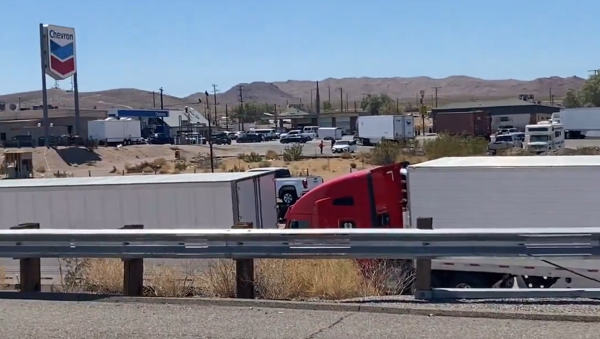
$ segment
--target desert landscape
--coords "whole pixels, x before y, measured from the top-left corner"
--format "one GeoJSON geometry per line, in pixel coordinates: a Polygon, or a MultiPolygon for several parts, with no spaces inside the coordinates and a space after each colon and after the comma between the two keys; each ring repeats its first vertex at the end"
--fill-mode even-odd
{"type": "MultiPolygon", "coordinates": [[[[441,104],[450,102],[495,99],[513,97],[523,93],[532,94],[539,98],[548,98],[551,90],[556,99],[564,96],[569,89],[577,89],[584,83],[585,79],[573,76],[564,78],[555,76],[545,77],[527,81],[511,79],[499,80],[488,80],[465,76],[454,76],[438,79],[423,76],[408,78],[397,77],[387,78],[347,78],[339,79],[327,78],[319,82],[321,101],[327,101],[331,95],[331,102],[334,108],[339,105],[340,93],[338,88],[342,88],[344,100],[353,101],[360,102],[365,94],[386,94],[395,99],[406,102],[414,102],[415,97],[421,90],[425,90],[427,101],[433,95],[433,87],[439,87],[438,96],[441,104]]],[[[289,80],[281,82],[257,82],[238,84],[243,86],[244,101],[282,105],[290,103],[311,102],[311,90],[315,89],[316,81],[289,80]]],[[[158,91],[129,88],[121,88],[92,92],[80,92],[80,107],[92,109],[125,108],[154,108],[153,94],[159,106],[158,91]]],[[[181,109],[185,106],[198,106],[198,99],[204,97],[204,89],[183,97],[169,95],[166,87],[163,100],[164,108],[181,109]]],[[[42,104],[42,91],[20,92],[0,95],[0,101],[8,104],[20,102],[22,107],[42,104]]],[[[73,107],[73,92],[62,89],[48,89],[49,104],[64,108],[73,107]]],[[[239,104],[239,93],[237,85],[227,90],[223,89],[217,94],[218,110],[224,111],[225,105],[234,106],[239,104]]]]}

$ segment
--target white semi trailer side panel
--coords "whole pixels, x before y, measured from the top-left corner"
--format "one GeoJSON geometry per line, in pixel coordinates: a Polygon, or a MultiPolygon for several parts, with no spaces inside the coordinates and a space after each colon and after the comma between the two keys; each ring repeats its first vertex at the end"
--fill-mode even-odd
{"type": "Polygon", "coordinates": [[[597,226],[600,219],[597,197],[600,190],[600,156],[532,156],[530,157],[476,157],[444,158],[409,166],[408,173],[409,206],[411,225],[415,225],[417,217],[433,217],[435,228],[499,228],[522,227],[588,227],[597,226]]]}
{"type": "MultiPolygon", "coordinates": [[[[108,177],[7,180],[0,181],[0,226],[3,230],[23,222],[39,222],[42,228],[101,229],[116,229],[128,224],[143,224],[145,229],[173,229],[196,228],[204,229],[229,228],[237,222],[252,222],[256,228],[277,228],[276,198],[274,172],[241,172],[235,173],[121,176],[108,177]]],[[[59,265],[57,259],[42,259],[42,276],[46,284],[57,283],[59,278],[59,265]]],[[[9,279],[14,279],[18,273],[18,261],[0,258],[0,265],[5,269],[9,279]]],[[[158,259],[152,262],[171,262],[158,259]]]]}
{"type": "Polygon", "coordinates": [[[241,214],[240,209],[256,205],[255,201],[261,197],[259,192],[254,191],[254,182],[259,183],[261,175],[273,179],[273,174],[269,172],[247,172],[242,173],[159,175],[117,176],[112,177],[15,180],[0,182],[0,213],[3,217],[0,224],[3,229],[25,222],[39,222],[43,228],[72,228],[87,229],[118,228],[127,224],[143,224],[146,229],[174,228],[228,228],[238,221],[253,222],[257,227],[261,227],[259,215],[260,210],[241,214]]]}
{"type": "MultiPolygon", "coordinates": [[[[414,228],[418,217],[433,217],[433,229],[448,228],[487,228],[494,229],[516,227],[544,228],[561,227],[596,227],[600,218],[597,197],[600,187],[600,156],[533,156],[528,157],[476,157],[444,158],[409,166],[408,172],[409,217],[414,228]]],[[[474,279],[477,283],[476,287],[489,287],[498,280],[488,280],[491,273],[495,276],[509,274],[526,278],[532,287],[547,286],[551,282],[540,277],[560,278],[555,286],[577,288],[599,286],[598,260],[561,259],[551,258],[487,258],[440,258],[432,261],[433,270],[452,273],[442,273],[445,283],[454,285],[468,277],[466,283],[473,285],[474,279]]]]}

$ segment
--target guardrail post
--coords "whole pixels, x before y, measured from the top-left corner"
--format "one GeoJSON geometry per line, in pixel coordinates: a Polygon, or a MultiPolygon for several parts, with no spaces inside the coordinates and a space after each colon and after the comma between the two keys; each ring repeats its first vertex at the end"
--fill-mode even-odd
{"type": "MultiPolygon", "coordinates": [[[[432,268],[431,259],[416,259],[416,264],[415,295],[424,292],[431,292],[431,282],[432,268]]],[[[433,218],[417,218],[417,229],[433,230],[433,218]]]]}
{"type": "MultiPolygon", "coordinates": [[[[21,292],[41,292],[41,271],[40,258],[14,258],[19,260],[20,271],[19,288],[21,292]]],[[[13,230],[40,229],[40,223],[22,223],[9,229],[13,230]]]]}
{"type": "MultiPolygon", "coordinates": [[[[123,259],[124,276],[123,285],[123,295],[128,296],[143,296],[144,263],[142,258],[137,258],[135,259],[123,259]]],[[[142,229],[145,227],[142,225],[126,225],[120,228],[126,230],[135,229],[142,229]]]]}
{"type": "MultiPolygon", "coordinates": [[[[236,279],[236,298],[249,299],[255,299],[254,268],[254,259],[235,259],[236,279]]],[[[250,223],[240,223],[233,226],[232,225],[232,229],[252,229],[254,224],[250,223]]]]}

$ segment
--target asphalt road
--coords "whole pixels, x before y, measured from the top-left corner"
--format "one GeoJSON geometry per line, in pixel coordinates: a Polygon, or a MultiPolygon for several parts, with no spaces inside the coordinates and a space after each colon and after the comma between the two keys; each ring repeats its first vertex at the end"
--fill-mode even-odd
{"type": "Polygon", "coordinates": [[[465,318],[426,316],[391,315],[386,314],[322,311],[201,306],[122,303],[82,302],[30,301],[1,300],[0,313],[0,337],[7,338],[49,339],[68,338],[105,339],[113,338],[146,339],[200,338],[221,339],[360,339],[368,338],[388,339],[414,339],[418,338],[437,339],[531,339],[598,338],[599,323],[554,322],[465,318]]]}

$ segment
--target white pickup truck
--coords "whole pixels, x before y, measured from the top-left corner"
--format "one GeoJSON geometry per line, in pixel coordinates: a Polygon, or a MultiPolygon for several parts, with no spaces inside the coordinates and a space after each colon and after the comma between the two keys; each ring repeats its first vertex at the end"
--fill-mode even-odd
{"type": "Polygon", "coordinates": [[[301,135],[310,138],[310,140],[314,140],[312,139],[316,138],[316,133],[312,132],[304,132],[300,130],[292,130],[287,133],[282,133],[280,134],[280,138],[282,139],[288,136],[297,135],[301,135]]]}
{"type": "Polygon", "coordinates": [[[294,204],[300,197],[315,187],[323,183],[323,178],[319,176],[296,177],[292,177],[291,173],[288,168],[282,167],[264,167],[262,168],[257,168],[249,169],[248,172],[267,171],[275,171],[275,177],[276,189],[279,199],[281,199],[283,203],[290,205],[294,204]]]}

